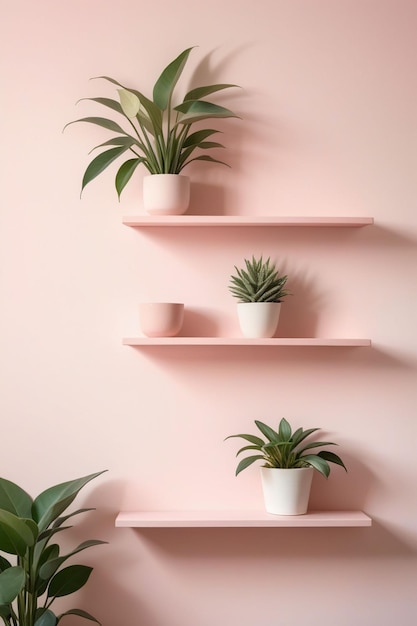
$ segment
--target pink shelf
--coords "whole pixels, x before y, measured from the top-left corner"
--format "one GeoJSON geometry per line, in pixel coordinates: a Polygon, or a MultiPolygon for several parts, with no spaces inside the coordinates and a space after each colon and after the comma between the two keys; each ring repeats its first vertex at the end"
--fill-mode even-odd
{"type": "Polygon", "coordinates": [[[123,338],[123,345],[143,347],[150,346],[266,346],[270,347],[289,346],[320,347],[367,347],[371,346],[371,339],[347,338],[267,338],[253,339],[229,337],[175,337],[163,338],[133,337],[133,338],[123,338]]]}
{"type": "Polygon", "coordinates": [[[227,227],[236,226],[240,227],[245,226],[249,227],[262,226],[291,227],[361,227],[374,224],[374,219],[370,217],[311,217],[267,216],[202,216],[198,215],[164,216],[155,216],[142,215],[138,216],[125,216],[122,218],[123,224],[132,227],[198,227],[202,226],[227,227]]]}
{"type": "Polygon", "coordinates": [[[117,515],[115,526],[120,527],[145,528],[210,528],[214,527],[223,528],[254,527],[368,527],[372,525],[372,521],[370,517],[361,511],[311,511],[304,515],[294,516],[284,516],[272,515],[262,511],[239,511],[143,511],[121,512],[117,515]]]}

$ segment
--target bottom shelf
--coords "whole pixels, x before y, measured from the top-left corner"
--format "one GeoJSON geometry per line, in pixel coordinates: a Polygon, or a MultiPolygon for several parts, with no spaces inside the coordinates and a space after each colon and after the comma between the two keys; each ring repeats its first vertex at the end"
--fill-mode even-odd
{"type": "Polygon", "coordinates": [[[116,516],[115,527],[150,528],[209,528],[213,527],[224,528],[255,527],[368,527],[372,525],[372,521],[370,517],[361,511],[309,511],[306,515],[290,516],[281,516],[269,514],[263,511],[255,511],[238,510],[234,511],[135,511],[121,512],[116,516]]]}

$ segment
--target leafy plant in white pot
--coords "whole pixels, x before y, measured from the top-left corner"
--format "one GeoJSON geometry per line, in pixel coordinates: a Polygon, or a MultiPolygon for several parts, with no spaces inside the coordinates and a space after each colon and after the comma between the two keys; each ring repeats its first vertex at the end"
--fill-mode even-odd
{"type": "Polygon", "coordinates": [[[205,161],[228,165],[207,153],[211,149],[224,148],[222,144],[207,139],[220,131],[200,126],[192,133],[196,123],[211,119],[238,117],[231,110],[206,100],[208,95],[237,86],[232,84],[215,84],[198,87],[188,91],[181,102],[175,105],[173,101],[174,90],[185,66],[192,48],[187,48],[164,69],[154,85],[152,100],[136,89],[124,86],[115,79],[105,76],[96,77],[110,82],[118,87],[118,100],[104,97],[85,98],[108,108],[120,115],[129,128],[128,132],[112,119],[101,117],[85,117],[69,123],[85,122],[101,126],[116,135],[93,149],[108,148],[93,159],[84,173],[81,190],[118,158],[129,156],[117,171],[115,181],[118,198],[138,166],[142,164],[150,174],[143,179],[144,207],[147,212],[159,214],[181,214],[187,210],[190,196],[190,178],[181,174],[184,168],[194,161],[205,161]],[[196,155],[195,150],[203,152],[196,155]]]}
{"type": "Polygon", "coordinates": [[[238,299],[237,309],[239,322],[243,336],[249,338],[266,338],[273,337],[277,330],[283,298],[291,293],[285,287],[288,277],[284,275],[280,275],[275,265],[268,259],[264,261],[262,255],[258,260],[252,255],[252,260],[244,259],[246,269],[235,267],[236,275],[231,275],[229,289],[233,296],[238,299]]]}
{"type": "Polygon", "coordinates": [[[281,515],[299,515],[307,512],[314,469],[327,478],[330,474],[330,463],[341,466],[347,471],[342,459],[334,453],[326,450],[321,450],[316,453],[309,452],[319,447],[337,445],[331,442],[323,441],[306,441],[318,428],[304,429],[300,427],[293,432],[292,427],[286,419],[282,417],[277,432],[261,421],[255,420],[255,424],[265,439],[257,435],[247,434],[231,435],[225,439],[239,437],[250,443],[237,451],[237,456],[243,452],[254,451],[258,453],[244,458],[237,464],[236,475],[257,461],[264,461],[261,471],[262,484],[266,510],[270,513],[281,515]]]}

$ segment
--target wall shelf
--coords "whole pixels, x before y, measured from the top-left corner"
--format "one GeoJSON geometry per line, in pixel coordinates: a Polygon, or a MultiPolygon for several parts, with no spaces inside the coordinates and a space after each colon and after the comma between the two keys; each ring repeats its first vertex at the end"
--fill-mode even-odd
{"type": "Polygon", "coordinates": [[[235,511],[135,511],[121,512],[116,516],[115,527],[148,528],[215,528],[280,527],[368,527],[372,525],[372,519],[361,511],[309,511],[306,515],[290,516],[282,516],[274,515],[261,511],[247,511],[239,510],[235,511]]]}
{"type": "Polygon", "coordinates": [[[286,346],[299,347],[371,347],[371,339],[349,338],[267,338],[253,339],[229,337],[165,337],[161,338],[137,337],[123,339],[123,345],[140,347],[163,346],[251,346],[282,347],[286,346]]]}
{"type": "Polygon", "coordinates": [[[258,226],[263,227],[317,227],[363,227],[374,223],[373,217],[307,217],[265,216],[205,216],[196,215],[168,216],[155,216],[141,215],[139,216],[124,216],[122,219],[123,224],[132,227],[246,227],[254,227],[258,226]]]}

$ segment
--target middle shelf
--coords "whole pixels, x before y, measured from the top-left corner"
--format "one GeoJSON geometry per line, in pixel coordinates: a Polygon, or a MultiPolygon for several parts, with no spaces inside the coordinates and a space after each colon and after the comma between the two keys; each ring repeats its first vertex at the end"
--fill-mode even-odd
{"type": "Polygon", "coordinates": [[[142,347],[151,346],[248,346],[285,347],[283,346],[300,347],[371,347],[371,339],[355,338],[291,338],[258,338],[250,339],[242,337],[177,337],[132,337],[123,339],[123,345],[142,347]]]}

